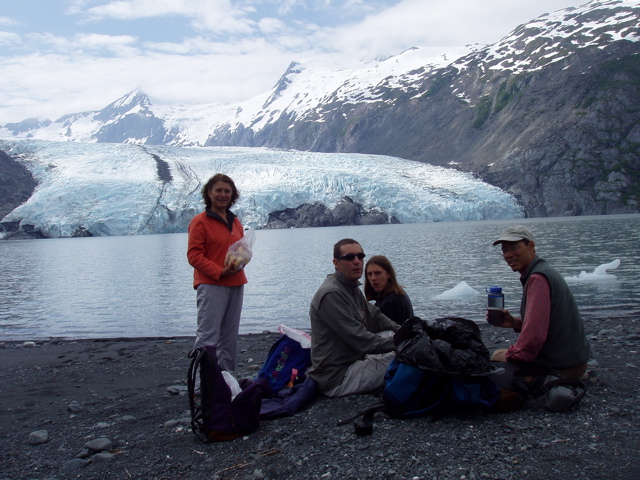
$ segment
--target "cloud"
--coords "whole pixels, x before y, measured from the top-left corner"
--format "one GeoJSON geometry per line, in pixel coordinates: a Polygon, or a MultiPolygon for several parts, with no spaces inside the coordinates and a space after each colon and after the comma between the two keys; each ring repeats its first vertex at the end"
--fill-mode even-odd
{"type": "Polygon", "coordinates": [[[4,27],[16,25],[18,22],[14,19],[13,18],[0,16],[0,27],[4,27]]]}
{"type": "Polygon", "coordinates": [[[204,4],[206,3],[211,5],[228,4],[228,1],[201,2],[186,0],[118,0],[86,9],[86,13],[89,18],[96,21],[106,19],[129,20],[156,17],[170,15],[175,15],[192,16],[194,12],[194,8],[199,11],[198,4],[204,4]]]}
{"type": "MultiPolygon", "coordinates": [[[[230,51],[225,45],[206,42],[196,48],[193,43],[183,47],[191,52],[190,56],[157,50],[125,56],[101,57],[79,52],[73,55],[49,54],[35,54],[18,58],[0,58],[0,70],[4,72],[0,79],[0,125],[37,116],[54,120],[65,114],[101,109],[114,100],[136,88],[141,88],[154,100],[173,104],[188,103],[238,103],[266,91],[274,85],[291,60],[289,56],[258,39],[243,41],[230,51]],[[204,54],[202,50],[216,51],[204,54]],[[201,52],[193,53],[198,48],[201,52]]],[[[106,48],[98,37],[93,48],[106,48]]],[[[70,43],[60,48],[73,48],[70,43]]]]}
{"type": "Polygon", "coordinates": [[[274,18],[262,18],[258,23],[258,27],[263,34],[272,34],[286,30],[286,24],[282,21],[278,19],[274,18]]]}
{"type": "Polygon", "coordinates": [[[255,22],[247,18],[247,10],[233,6],[229,0],[118,0],[86,9],[85,15],[89,21],[96,22],[109,19],[122,20],[134,20],[159,17],[184,17],[189,19],[193,28],[199,31],[209,31],[219,33],[248,34],[255,30],[255,22]]]}
{"type": "Polygon", "coordinates": [[[311,17],[318,19],[322,17],[329,17],[332,23],[339,21],[344,21],[350,19],[361,19],[374,12],[387,8],[401,0],[284,0],[279,2],[278,13],[281,16],[298,16],[303,15],[308,18],[311,17]]]}
{"type": "Polygon", "coordinates": [[[363,59],[379,58],[396,54],[412,46],[424,46],[450,48],[475,43],[493,43],[499,40],[520,24],[533,19],[545,12],[553,11],[576,3],[575,1],[539,0],[485,0],[481,2],[474,0],[451,0],[447,2],[436,0],[403,0],[398,4],[369,16],[360,22],[323,29],[317,33],[316,43],[324,46],[327,51],[331,50],[363,59]]]}
{"type": "Polygon", "coordinates": [[[66,0],[65,2],[66,6],[63,12],[64,15],[75,15],[81,13],[86,9],[86,5],[89,0],[66,0]]]}
{"type": "Polygon", "coordinates": [[[79,34],[75,36],[74,43],[82,46],[85,52],[93,51],[100,52],[109,52],[120,57],[125,57],[135,55],[138,50],[134,47],[137,41],[136,37],[128,35],[119,35],[115,36],[109,35],[90,33],[92,34],[79,34]]]}
{"type": "Polygon", "coordinates": [[[59,55],[81,55],[90,53],[110,56],[113,55],[123,57],[134,55],[137,53],[137,49],[133,48],[137,41],[136,37],[128,35],[110,35],[91,33],[87,34],[83,33],[76,34],[70,38],[58,36],[48,33],[32,33],[25,36],[33,43],[39,45],[38,51],[59,55]]]}
{"type": "Polygon", "coordinates": [[[283,15],[289,14],[297,4],[304,3],[297,0],[282,0],[278,8],[278,14],[283,15]]]}
{"type": "Polygon", "coordinates": [[[0,31],[0,46],[13,46],[21,44],[21,37],[15,33],[0,31]]]}

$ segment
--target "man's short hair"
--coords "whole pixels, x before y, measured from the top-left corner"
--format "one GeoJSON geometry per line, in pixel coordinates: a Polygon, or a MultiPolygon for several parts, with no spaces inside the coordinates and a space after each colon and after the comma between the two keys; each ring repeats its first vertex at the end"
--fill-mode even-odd
{"type": "Polygon", "coordinates": [[[337,242],[334,246],[333,253],[333,257],[334,259],[338,259],[341,255],[341,248],[343,245],[354,244],[361,246],[357,241],[349,238],[345,238],[337,242]]]}

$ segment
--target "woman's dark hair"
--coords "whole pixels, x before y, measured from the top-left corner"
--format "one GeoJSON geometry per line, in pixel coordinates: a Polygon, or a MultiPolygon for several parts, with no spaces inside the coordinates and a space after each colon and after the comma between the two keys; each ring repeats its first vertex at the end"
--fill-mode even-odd
{"type": "Polygon", "coordinates": [[[211,200],[209,196],[209,190],[218,182],[222,182],[226,183],[230,185],[232,190],[230,203],[229,208],[234,205],[240,196],[240,193],[235,185],[233,181],[230,177],[226,175],[221,173],[217,173],[209,179],[203,187],[201,192],[202,196],[207,208],[211,210],[212,204],[211,200]]]}
{"type": "Polygon", "coordinates": [[[405,294],[404,290],[397,282],[395,271],[391,263],[386,256],[379,255],[371,257],[367,262],[365,268],[365,277],[364,290],[365,296],[368,301],[375,300],[379,298],[383,298],[393,293],[398,294],[405,294]],[[388,281],[383,291],[378,294],[373,288],[368,279],[367,272],[369,265],[376,265],[384,269],[387,273],[389,277],[388,281]]]}

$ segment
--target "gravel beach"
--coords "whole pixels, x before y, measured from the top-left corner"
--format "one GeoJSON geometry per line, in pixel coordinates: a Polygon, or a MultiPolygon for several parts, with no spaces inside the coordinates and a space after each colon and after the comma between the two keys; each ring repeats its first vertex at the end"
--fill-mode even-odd
{"type": "MultiPolygon", "coordinates": [[[[190,430],[186,377],[193,338],[153,338],[0,342],[0,479],[361,479],[626,479],[640,479],[640,323],[637,318],[584,319],[594,352],[587,395],[576,409],[560,414],[547,411],[542,400],[530,400],[519,410],[507,413],[454,413],[434,422],[424,418],[406,420],[392,419],[381,413],[375,415],[373,435],[357,437],[352,424],[337,426],[338,422],[380,402],[376,395],[360,395],[337,399],[320,398],[295,416],[262,422],[258,432],[229,442],[204,444],[190,430]]],[[[240,336],[238,378],[254,376],[279,333],[266,333],[240,336]]],[[[508,344],[515,335],[482,324],[483,339],[490,349],[508,344]]]]}

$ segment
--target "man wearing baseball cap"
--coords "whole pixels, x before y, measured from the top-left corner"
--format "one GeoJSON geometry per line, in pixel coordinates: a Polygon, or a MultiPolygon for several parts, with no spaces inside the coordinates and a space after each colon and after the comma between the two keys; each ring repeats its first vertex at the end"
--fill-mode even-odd
{"type": "Polygon", "coordinates": [[[523,290],[519,316],[514,318],[507,310],[503,311],[504,322],[497,327],[512,328],[519,335],[515,344],[506,349],[499,349],[494,352],[492,359],[505,369],[505,374],[495,376],[494,380],[504,389],[516,392],[526,397],[542,395],[541,387],[549,373],[554,373],[560,377],[579,380],[586,371],[587,362],[591,355],[590,346],[585,334],[583,323],[574,298],[563,277],[544,260],[536,255],[534,235],[526,226],[516,225],[507,227],[493,244],[501,246],[502,256],[512,270],[519,272],[523,290]]]}

